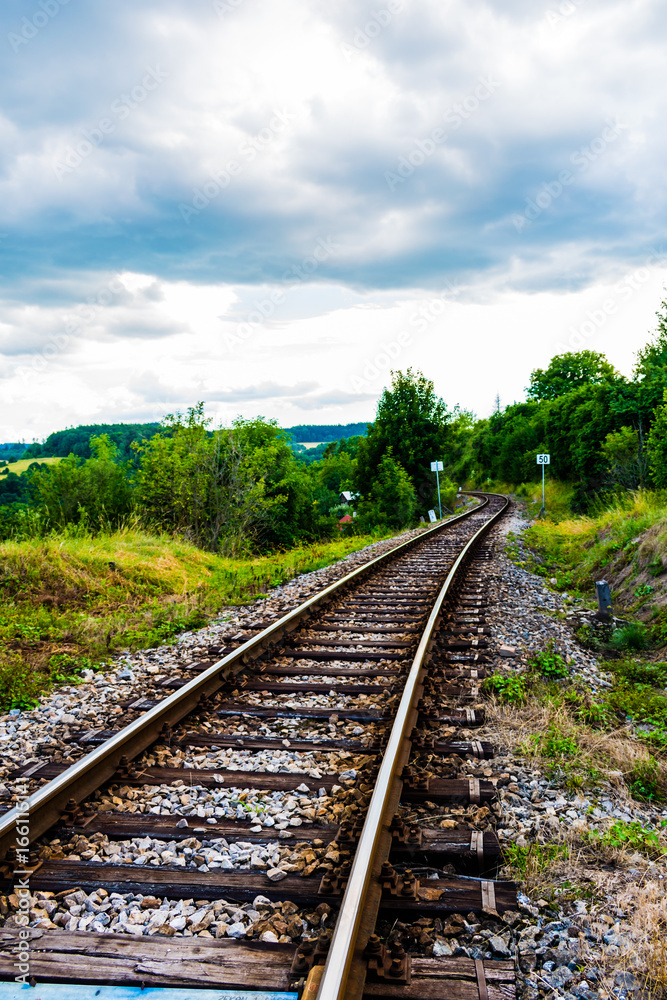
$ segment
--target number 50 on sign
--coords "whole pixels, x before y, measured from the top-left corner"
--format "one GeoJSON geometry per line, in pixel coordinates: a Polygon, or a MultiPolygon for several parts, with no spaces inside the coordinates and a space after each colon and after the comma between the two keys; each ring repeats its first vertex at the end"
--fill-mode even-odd
{"type": "Polygon", "coordinates": [[[546,465],[550,464],[550,454],[537,454],[537,465],[546,465]]]}

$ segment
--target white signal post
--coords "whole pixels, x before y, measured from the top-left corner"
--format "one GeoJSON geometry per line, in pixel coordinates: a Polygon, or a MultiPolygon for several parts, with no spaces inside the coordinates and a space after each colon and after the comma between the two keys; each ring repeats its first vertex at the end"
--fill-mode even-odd
{"type": "Polygon", "coordinates": [[[545,466],[550,464],[550,454],[546,453],[537,455],[537,464],[542,466],[542,475],[543,497],[543,502],[540,514],[545,514],[545,466]]]}
{"type": "Polygon", "coordinates": [[[439,477],[439,472],[444,470],[444,463],[441,461],[432,461],[430,465],[431,471],[436,472],[437,484],[438,497],[439,511],[439,516],[442,520],[442,509],[440,496],[439,477]]]}

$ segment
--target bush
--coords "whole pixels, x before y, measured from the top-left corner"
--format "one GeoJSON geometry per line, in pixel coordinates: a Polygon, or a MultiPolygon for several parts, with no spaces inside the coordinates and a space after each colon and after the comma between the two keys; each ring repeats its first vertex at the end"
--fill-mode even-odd
{"type": "Polygon", "coordinates": [[[12,709],[28,709],[34,707],[38,702],[38,697],[44,687],[44,677],[38,672],[34,671],[30,665],[23,662],[20,656],[5,650],[0,650],[0,710],[5,711],[12,709]]]}

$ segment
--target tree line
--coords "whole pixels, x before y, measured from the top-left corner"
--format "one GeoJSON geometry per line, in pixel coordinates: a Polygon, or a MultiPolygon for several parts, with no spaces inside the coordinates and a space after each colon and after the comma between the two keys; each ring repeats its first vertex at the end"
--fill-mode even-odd
{"type": "Polygon", "coordinates": [[[497,410],[488,419],[476,421],[468,414],[466,427],[461,422],[456,447],[450,461],[450,472],[478,485],[490,480],[514,484],[534,481],[540,477],[535,454],[547,451],[551,456],[551,475],[574,486],[574,509],[583,510],[620,491],[642,487],[667,487],[667,303],[663,301],[654,338],[638,352],[632,376],[626,377],[615,370],[602,353],[586,350],[556,355],[545,369],[537,369],[531,373],[526,399],[497,410]]]}
{"type": "Polygon", "coordinates": [[[213,428],[200,403],[155,425],[111,425],[111,431],[67,439],[65,432],[48,446],[71,449],[57,465],[31,467],[21,478],[11,473],[0,482],[0,537],[17,538],[57,531],[110,532],[130,522],[152,532],[170,532],[214,553],[239,554],[289,547],[300,542],[350,533],[395,530],[414,525],[437,505],[436,482],[429,463],[443,460],[442,505],[452,508],[458,483],[477,488],[491,483],[518,484],[538,480],[537,452],[551,453],[551,474],[574,486],[576,509],[584,509],[608,495],[640,487],[667,488],[667,303],[663,303],[655,336],[639,353],[632,376],[623,376],[599,353],[587,350],[556,355],[546,368],[532,371],[525,401],[515,402],[482,419],[456,406],[449,410],[429,379],[417,371],[393,372],[366,433],[330,441],[309,464],[294,453],[292,436],[273,421],[237,419],[230,428],[213,428]]]}
{"type": "Polygon", "coordinates": [[[138,432],[100,433],[70,439],[71,450],[57,465],[32,465],[22,477],[10,472],[0,483],[0,536],[19,538],[52,532],[108,532],[131,522],[151,532],[170,532],[212,552],[234,555],[290,547],[298,542],[336,536],[341,530],[350,533],[392,529],[411,524],[434,503],[434,482],[424,478],[420,454],[440,447],[446,415],[443,403],[435,396],[432,383],[417,373],[395,373],[392,387],[383,394],[376,421],[365,436],[357,435],[328,443],[320,460],[307,464],[294,453],[290,433],[280,429],[274,421],[237,419],[230,428],[213,428],[201,402],[182,414],[170,414],[157,426],[146,425],[138,432]],[[351,502],[340,496],[344,492],[351,494],[351,502]]]}

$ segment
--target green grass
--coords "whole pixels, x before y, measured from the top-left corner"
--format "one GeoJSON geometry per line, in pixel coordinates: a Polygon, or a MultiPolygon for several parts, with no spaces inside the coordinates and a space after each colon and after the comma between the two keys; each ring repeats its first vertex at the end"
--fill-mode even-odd
{"type": "Polygon", "coordinates": [[[533,841],[528,847],[522,847],[512,844],[503,847],[504,862],[509,866],[512,876],[523,881],[533,880],[560,859],[566,860],[570,854],[567,844],[541,844],[533,841]]]}
{"type": "MultiPolygon", "coordinates": [[[[46,457],[37,459],[21,460],[8,464],[0,459],[0,469],[8,468],[8,471],[20,475],[26,471],[29,466],[35,462],[46,465],[59,463],[63,459],[59,457],[46,457]]],[[[0,472],[0,480],[6,477],[7,472],[0,472]]]]}
{"type": "MultiPolygon", "coordinates": [[[[571,505],[574,494],[574,488],[568,484],[550,478],[548,472],[545,478],[545,516],[554,522],[558,522],[571,516],[571,505]]],[[[535,483],[522,483],[515,487],[514,492],[517,497],[527,500],[527,512],[530,517],[539,517],[542,506],[542,481],[535,483]]]]}
{"type": "Polygon", "coordinates": [[[667,546],[667,496],[664,491],[637,491],[618,498],[606,509],[590,516],[573,516],[540,520],[526,532],[525,538],[534,555],[535,571],[546,577],[555,577],[561,589],[576,590],[593,595],[595,580],[605,576],[612,579],[632,563],[631,571],[618,586],[612,596],[630,605],[642,606],[661,584],[662,554],[667,546]],[[652,583],[636,579],[643,573],[650,575],[652,583]]]}
{"type": "Polygon", "coordinates": [[[113,534],[81,538],[53,535],[47,538],[0,543],[0,710],[33,706],[40,694],[56,684],[75,681],[83,670],[100,663],[118,650],[144,648],[167,642],[179,633],[203,625],[227,606],[244,604],[266,595],[269,590],[299,574],[324,567],[377,540],[379,536],[357,536],[299,546],[289,551],[246,559],[223,558],[207,553],[184,541],[128,529],[113,534]]]}

